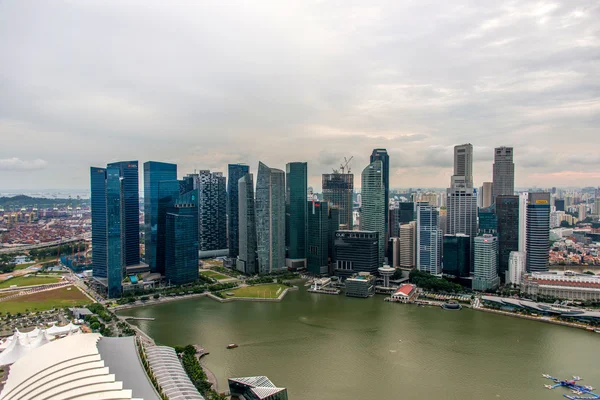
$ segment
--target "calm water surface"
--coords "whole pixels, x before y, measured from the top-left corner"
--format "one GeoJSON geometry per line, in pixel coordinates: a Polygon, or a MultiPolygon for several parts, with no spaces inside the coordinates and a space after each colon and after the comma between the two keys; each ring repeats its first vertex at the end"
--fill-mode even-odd
{"type": "Polygon", "coordinates": [[[123,311],[123,315],[155,317],[156,321],[136,321],[137,325],[161,344],[170,345],[199,344],[211,352],[205,360],[206,365],[218,378],[221,391],[227,388],[227,377],[266,375],[276,384],[288,388],[290,399],[338,400],[361,399],[562,399],[563,390],[547,391],[542,385],[551,383],[540,376],[543,372],[562,378],[580,375],[586,384],[600,387],[600,335],[581,330],[464,309],[460,311],[445,311],[438,308],[386,303],[381,296],[365,299],[309,293],[303,288],[296,292],[290,292],[281,303],[235,302],[222,304],[206,298],[190,299],[123,311]],[[233,350],[224,349],[230,342],[241,346],[233,350]]]}

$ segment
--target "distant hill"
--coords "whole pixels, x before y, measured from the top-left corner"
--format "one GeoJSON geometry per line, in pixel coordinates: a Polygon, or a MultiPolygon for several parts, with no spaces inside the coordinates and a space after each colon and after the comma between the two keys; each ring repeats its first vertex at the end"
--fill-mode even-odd
{"type": "Polygon", "coordinates": [[[18,195],[11,197],[0,197],[0,206],[6,210],[32,207],[36,207],[40,209],[44,208],[59,207],[57,208],[68,206],[75,207],[80,206],[89,205],[89,199],[82,200],[63,198],[46,198],[32,197],[25,195],[18,195]]]}

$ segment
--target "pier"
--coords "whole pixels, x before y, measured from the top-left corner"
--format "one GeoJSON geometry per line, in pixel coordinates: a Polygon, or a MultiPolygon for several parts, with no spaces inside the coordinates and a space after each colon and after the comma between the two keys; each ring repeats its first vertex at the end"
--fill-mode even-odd
{"type": "Polygon", "coordinates": [[[156,318],[148,317],[142,317],[124,316],[119,316],[124,320],[137,320],[154,321],[155,319],[156,318]]]}

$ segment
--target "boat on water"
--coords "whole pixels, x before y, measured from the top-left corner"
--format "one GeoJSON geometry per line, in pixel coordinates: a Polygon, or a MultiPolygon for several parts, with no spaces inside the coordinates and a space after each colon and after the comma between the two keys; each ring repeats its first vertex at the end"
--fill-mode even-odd
{"type": "Polygon", "coordinates": [[[234,343],[227,345],[227,347],[225,348],[229,349],[233,349],[239,347],[237,344],[232,344],[234,343]]]}
{"type": "Polygon", "coordinates": [[[454,301],[451,300],[451,301],[444,303],[441,306],[442,309],[449,310],[461,310],[462,308],[462,304],[461,306],[458,302],[454,301]]]}

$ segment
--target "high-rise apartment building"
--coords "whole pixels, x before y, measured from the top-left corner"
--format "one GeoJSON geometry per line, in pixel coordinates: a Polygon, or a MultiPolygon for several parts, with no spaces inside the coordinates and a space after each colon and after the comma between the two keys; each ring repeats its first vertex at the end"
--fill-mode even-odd
{"type": "Polygon", "coordinates": [[[378,267],[383,266],[386,246],[385,239],[386,235],[385,222],[385,216],[387,213],[387,208],[385,204],[385,190],[383,176],[383,163],[379,159],[370,164],[363,170],[361,183],[362,203],[360,221],[361,230],[370,231],[377,231],[379,234],[379,260],[378,267]]]}
{"type": "Polygon", "coordinates": [[[400,225],[399,235],[400,259],[400,267],[407,268],[414,268],[416,265],[416,229],[417,225],[416,221],[410,221],[410,222],[400,225]]]}
{"type": "Polygon", "coordinates": [[[513,147],[499,147],[494,150],[493,181],[493,193],[492,202],[494,202],[496,197],[500,195],[514,195],[514,180],[515,178],[513,156],[513,147]]]}
{"type": "Polygon", "coordinates": [[[417,244],[416,259],[417,267],[420,271],[427,272],[431,274],[439,274],[442,272],[441,265],[442,243],[442,232],[438,227],[438,211],[436,207],[425,205],[419,205],[417,208],[417,244]]]}
{"type": "Polygon", "coordinates": [[[474,270],[473,289],[481,291],[492,289],[498,286],[500,282],[497,270],[498,262],[497,258],[498,250],[498,238],[492,235],[487,234],[485,235],[479,236],[474,239],[474,270]]]}
{"type": "MultiPolygon", "coordinates": [[[[383,185],[385,189],[385,209],[387,210],[389,207],[389,195],[390,181],[389,177],[390,163],[390,159],[386,149],[374,149],[370,157],[370,164],[378,160],[382,162],[383,185]]],[[[388,231],[389,221],[387,211],[385,217],[385,227],[387,233],[388,231]]]]}
{"type": "Polygon", "coordinates": [[[296,269],[306,267],[307,255],[307,215],[308,211],[307,204],[307,162],[294,162],[286,164],[286,227],[287,266],[296,269]]]}
{"type": "Polygon", "coordinates": [[[510,253],[509,258],[509,265],[506,277],[506,284],[518,285],[522,284],[521,283],[522,276],[525,271],[526,261],[526,253],[522,252],[515,251],[510,253]]]}
{"type": "Polygon", "coordinates": [[[257,251],[257,242],[256,221],[254,191],[253,175],[249,173],[239,179],[237,192],[238,194],[238,214],[239,220],[237,224],[239,228],[238,243],[238,258],[236,264],[236,268],[241,272],[250,275],[258,274],[257,251]]]}
{"type": "Polygon", "coordinates": [[[156,257],[157,253],[159,208],[159,183],[162,181],[173,181],[177,180],[177,165],[168,163],[149,161],[144,164],[144,227],[145,261],[149,266],[152,272],[160,272],[157,263],[156,257]]]}
{"type": "Polygon", "coordinates": [[[493,183],[491,182],[483,182],[480,193],[481,201],[481,205],[480,203],[481,208],[485,208],[489,207],[494,203],[493,190],[493,183]]]}
{"type": "Polygon", "coordinates": [[[308,272],[317,275],[328,273],[329,247],[330,231],[329,233],[330,222],[329,218],[330,214],[329,209],[329,203],[324,201],[307,201],[308,213],[308,217],[307,268],[308,272]]]}
{"type": "Polygon", "coordinates": [[[227,218],[226,214],[227,202],[226,179],[221,172],[212,172],[208,170],[201,170],[195,175],[196,183],[195,185],[198,191],[198,213],[199,249],[201,257],[216,255],[223,252],[227,249],[227,218]]]}
{"type": "Polygon", "coordinates": [[[197,196],[195,191],[191,191],[179,197],[169,209],[166,215],[165,258],[165,279],[169,284],[180,285],[191,283],[197,281],[199,277],[198,262],[198,217],[197,196]]]}
{"type": "Polygon", "coordinates": [[[527,208],[527,219],[526,238],[527,244],[526,259],[527,257],[526,266],[527,272],[548,272],[549,250],[550,208],[550,193],[529,193],[527,208]]]}
{"type": "Polygon", "coordinates": [[[457,277],[470,277],[471,255],[471,239],[469,236],[462,234],[457,234],[455,235],[444,235],[443,240],[443,273],[457,277]]]}
{"type": "Polygon", "coordinates": [[[352,230],[353,226],[353,193],[354,175],[345,173],[333,173],[331,174],[323,174],[322,179],[323,199],[329,202],[331,207],[336,207],[339,209],[340,217],[340,227],[343,229],[347,229],[352,230]]]}
{"type": "Polygon", "coordinates": [[[256,211],[257,241],[257,248],[259,273],[264,274],[285,268],[285,173],[281,170],[269,167],[263,163],[259,161],[258,174],[256,188],[256,199],[255,203],[256,211]]]}
{"type": "Polygon", "coordinates": [[[587,217],[587,204],[583,203],[578,205],[578,217],[579,221],[582,221],[586,219],[587,217]]]}
{"type": "Polygon", "coordinates": [[[121,297],[122,291],[122,282],[126,266],[140,264],[139,249],[139,196],[138,165],[137,161],[127,161],[108,164],[106,168],[90,167],[91,195],[93,278],[105,288],[109,298],[121,297]]]}
{"type": "Polygon", "coordinates": [[[508,271],[510,254],[519,250],[519,196],[511,195],[500,195],[496,197],[496,213],[498,224],[499,267],[499,276],[503,282],[506,277],[506,271],[508,271]]]}
{"type": "Polygon", "coordinates": [[[239,229],[238,188],[239,180],[247,174],[249,173],[249,166],[242,164],[228,164],[227,191],[227,205],[228,227],[228,241],[229,257],[235,259],[239,253],[239,229]]]}

